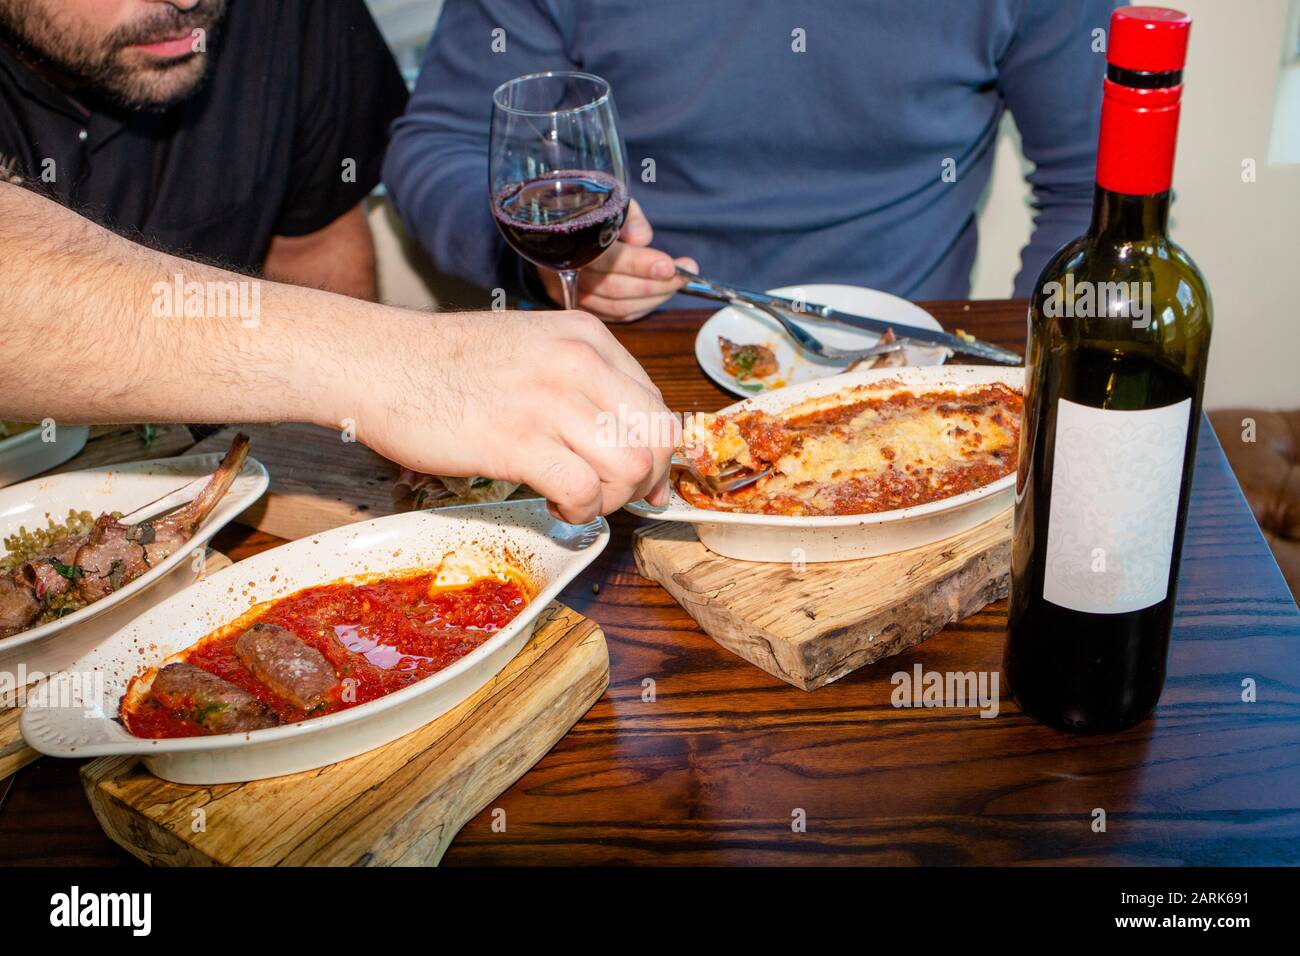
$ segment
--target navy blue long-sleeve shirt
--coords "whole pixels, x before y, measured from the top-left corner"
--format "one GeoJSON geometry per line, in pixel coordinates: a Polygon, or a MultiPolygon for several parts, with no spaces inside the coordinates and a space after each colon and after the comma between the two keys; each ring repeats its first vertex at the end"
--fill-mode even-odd
{"type": "Polygon", "coordinates": [[[441,269],[484,287],[518,288],[519,263],[498,235],[488,205],[487,166],[492,90],[511,77],[551,69],[582,69],[610,81],[627,149],[631,190],[655,229],[654,247],[696,260],[706,275],[756,288],[819,282],[858,283],[915,299],[966,297],[977,245],[976,206],[990,174],[999,119],[1010,108],[1030,163],[1036,222],[1014,289],[1025,296],[1049,255],[1088,226],[1105,54],[1095,30],[1105,31],[1115,0],[603,0],[447,0],[406,115],[396,122],[384,175],[399,212],[441,269]]]}

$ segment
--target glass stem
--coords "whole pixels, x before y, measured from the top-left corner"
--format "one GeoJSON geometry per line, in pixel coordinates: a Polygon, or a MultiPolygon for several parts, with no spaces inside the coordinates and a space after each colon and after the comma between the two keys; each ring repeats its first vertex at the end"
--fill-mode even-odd
{"type": "Polygon", "coordinates": [[[560,270],[559,275],[562,281],[564,305],[565,309],[572,310],[577,309],[577,284],[578,272],[574,270],[560,270]]]}

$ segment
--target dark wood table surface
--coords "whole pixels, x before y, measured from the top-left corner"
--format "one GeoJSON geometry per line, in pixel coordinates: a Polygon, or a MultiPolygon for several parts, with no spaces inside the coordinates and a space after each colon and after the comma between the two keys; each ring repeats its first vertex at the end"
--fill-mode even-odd
{"type": "MultiPolygon", "coordinates": [[[[901,655],[878,662],[810,694],[787,685],[714,645],[659,586],[637,575],[629,544],[638,520],[622,512],[612,516],[614,539],[602,557],[561,597],[605,629],[612,661],[609,691],[546,757],[460,832],[443,864],[846,864],[1098,863],[1121,864],[1272,864],[1300,862],[1300,616],[1207,422],[1202,425],[1166,690],[1155,717],[1122,735],[1071,737],[1037,725],[1020,715],[1003,688],[1000,716],[983,720],[974,709],[894,709],[890,675],[918,664],[931,671],[999,671],[1007,610],[1001,601],[901,655]],[[490,809],[507,811],[507,832],[492,832],[490,809]],[[1256,701],[1242,701],[1246,680],[1254,681],[1256,701]],[[642,697],[646,679],[654,681],[654,700],[642,697]],[[806,816],[806,832],[795,832],[791,821],[806,816]]],[[[78,785],[77,762],[44,758],[0,784],[0,863],[129,865],[135,861],[102,835],[78,785]]],[[[734,400],[707,381],[693,358],[693,339],[705,312],[666,313],[616,331],[678,411],[713,410],[734,400]]],[[[1024,342],[1024,304],[1019,302],[927,303],[942,323],[1019,350],[1024,342]]],[[[231,525],[213,543],[236,560],[280,542],[268,535],[231,525]]]]}

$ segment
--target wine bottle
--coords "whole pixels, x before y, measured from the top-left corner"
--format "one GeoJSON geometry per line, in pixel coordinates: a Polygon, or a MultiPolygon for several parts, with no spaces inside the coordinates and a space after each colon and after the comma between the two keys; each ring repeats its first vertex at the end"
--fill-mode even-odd
{"type": "Polygon", "coordinates": [[[1044,724],[1081,733],[1110,733],[1138,723],[1152,712],[1163,689],[1211,328],[1211,299],[1199,268],[1167,235],[1176,136],[1190,18],[1177,11],[1152,6],[1116,9],[1110,21],[1092,221],[1087,232],[1058,251],[1041,272],[1029,309],[1025,404],[1016,487],[1009,626],[1004,662],[1006,682],[1022,710],[1044,724]]]}

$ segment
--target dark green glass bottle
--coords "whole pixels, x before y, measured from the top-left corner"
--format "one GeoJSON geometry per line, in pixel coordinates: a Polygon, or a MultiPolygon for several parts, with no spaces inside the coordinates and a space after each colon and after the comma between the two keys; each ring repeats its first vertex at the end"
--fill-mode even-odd
{"type": "Polygon", "coordinates": [[[1111,22],[1093,218],[1088,232],[1059,251],[1043,270],[1030,303],[1025,405],[1017,483],[1009,628],[1004,664],[1007,683],[1021,709],[1043,723],[1075,732],[1115,732],[1150,715],[1163,689],[1211,329],[1211,301],[1202,273],[1167,234],[1183,62],[1191,19],[1176,11],[1136,6],[1115,11],[1111,22]]]}

